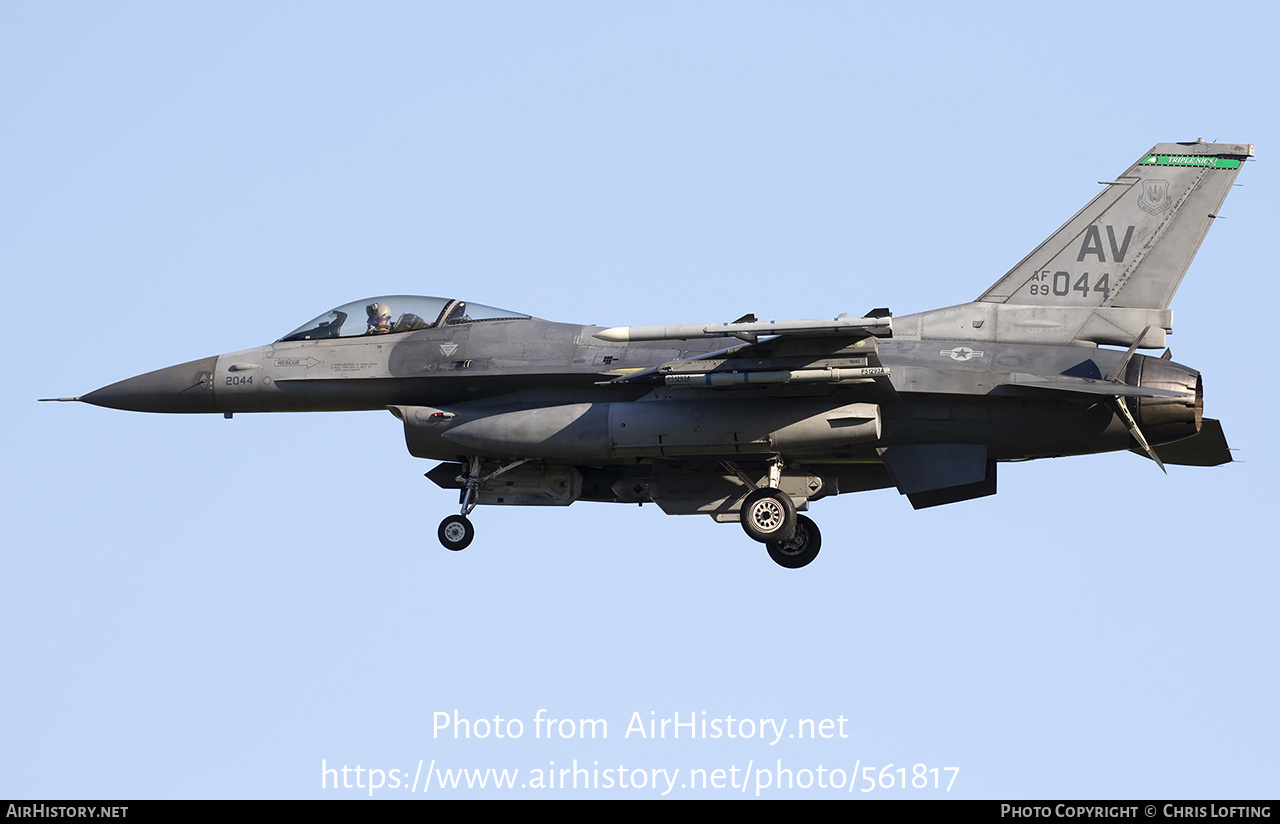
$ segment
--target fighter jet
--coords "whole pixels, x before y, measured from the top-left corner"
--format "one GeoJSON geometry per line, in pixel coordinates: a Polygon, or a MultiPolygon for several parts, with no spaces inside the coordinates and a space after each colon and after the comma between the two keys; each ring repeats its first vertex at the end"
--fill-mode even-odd
{"type": "Polygon", "coordinates": [[[123,410],[177,413],[236,413],[387,409],[402,423],[411,455],[440,462],[425,475],[440,487],[458,490],[460,509],[439,523],[438,538],[448,550],[463,550],[474,538],[471,514],[478,505],[563,506],[579,501],[655,504],[668,514],[703,514],[723,523],[736,523],[782,567],[801,568],[818,556],[822,535],[806,513],[812,502],[843,493],[894,487],[917,509],[993,495],[1001,462],[1127,450],[1164,465],[1220,465],[1232,459],[1219,421],[1204,417],[1202,376],[1192,368],[1138,350],[1162,349],[1173,326],[1170,302],[1253,145],[1197,142],[1156,144],[973,302],[894,318],[887,309],[818,319],[761,321],[751,314],[726,323],[601,328],[553,322],[461,299],[397,295],[362,299],[331,310],[264,346],[177,365],[124,380],[71,400],[123,410]]]}

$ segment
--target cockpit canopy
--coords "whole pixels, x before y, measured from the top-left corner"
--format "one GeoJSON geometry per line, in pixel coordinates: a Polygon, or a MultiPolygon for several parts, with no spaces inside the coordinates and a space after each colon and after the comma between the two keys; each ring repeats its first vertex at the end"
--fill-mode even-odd
{"type": "Polygon", "coordinates": [[[405,332],[430,328],[441,325],[449,325],[499,319],[530,319],[528,315],[489,306],[452,299],[424,296],[395,295],[370,298],[349,303],[329,311],[303,325],[279,340],[284,341],[298,341],[357,337],[405,332]]]}

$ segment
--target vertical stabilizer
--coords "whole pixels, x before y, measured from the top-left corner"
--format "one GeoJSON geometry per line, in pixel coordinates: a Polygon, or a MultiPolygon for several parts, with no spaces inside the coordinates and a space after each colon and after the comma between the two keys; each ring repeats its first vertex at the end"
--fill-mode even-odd
{"type": "Polygon", "coordinates": [[[1198,142],[1157,144],[1120,176],[1104,183],[1106,189],[977,299],[982,303],[1069,308],[1166,309],[1245,160],[1254,154],[1253,144],[1227,144],[1198,142]]]}

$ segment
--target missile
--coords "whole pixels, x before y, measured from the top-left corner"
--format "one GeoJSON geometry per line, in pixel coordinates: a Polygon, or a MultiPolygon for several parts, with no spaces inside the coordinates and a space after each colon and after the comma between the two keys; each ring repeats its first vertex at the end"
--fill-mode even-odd
{"type": "Polygon", "coordinates": [[[692,373],[670,374],[660,376],[661,381],[668,386],[695,386],[699,385],[718,386],[763,384],[769,383],[867,381],[877,378],[887,378],[890,374],[889,367],[850,367],[817,369],[692,373]]]}
{"type": "Polygon", "coordinates": [[[843,315],[838,317],[825,319],[741,322],[714,324],[686,324],[680,325],[613,327],[594,333],[596,338],[612,342],[671,340],[723,337],[738,337],[752,340],[761,335],[782,335],[793,334],[814,335],[885,335],[891,333],[892,319],[888,316],[850,318],[843,315]]]}

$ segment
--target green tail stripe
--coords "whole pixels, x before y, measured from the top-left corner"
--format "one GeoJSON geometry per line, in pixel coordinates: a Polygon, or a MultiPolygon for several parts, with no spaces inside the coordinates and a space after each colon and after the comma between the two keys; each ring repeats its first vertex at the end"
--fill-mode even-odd
{"type": "Polygon", "coordinates": [[[1215,157],[1175,155],[1149,155],[1142,160],[1140,165],[1177,166],[1189,166],[1222,169],[1236,169],[1240,168],[1242,161],[1238,159],[1215,157]]]}

